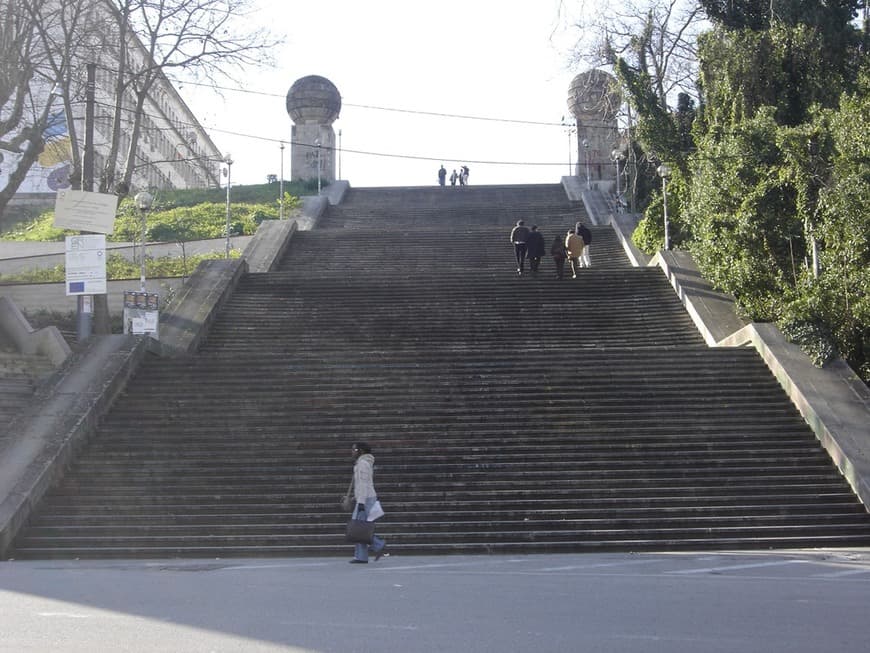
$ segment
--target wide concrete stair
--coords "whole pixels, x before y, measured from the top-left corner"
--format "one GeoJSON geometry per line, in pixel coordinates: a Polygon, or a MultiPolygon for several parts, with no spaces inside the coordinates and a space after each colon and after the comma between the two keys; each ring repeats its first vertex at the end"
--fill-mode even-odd
{"type": "Polygon", "coordinates": [[[348,554],[338,500],[351,476],[350,443],[366,439],[376,450],[376,486],[387,513],[380,526],[394,554],[847,546],[870,545],[870,519],[754,350],[706,348],[660,270],[630,268],[609,228],[593,227],[592,266],[574,280],[557,281],[548,259],[538,274],[516,275],[508,233],[516,218],[539,224],[548,242],[584,217],[581,206],[566,200],[559,186],[473,187],[353,190],[312,232],[297,232],[278,272],[246,275],[199,353],[184,359],[149,359],[63,482],[47,497],[16,543],[15,557],[103,557],[315,555],[348,554]]]}

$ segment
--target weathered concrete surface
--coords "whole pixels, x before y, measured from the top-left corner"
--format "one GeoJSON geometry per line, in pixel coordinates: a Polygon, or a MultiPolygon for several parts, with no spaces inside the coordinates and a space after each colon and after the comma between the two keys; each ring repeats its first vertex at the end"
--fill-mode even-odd
{"type": "Polygon", "coordinates": [[[284,221],[268,220],[261,223],[254,238],[248,245],[244,251],[243,256],[248,262],[248,271],[252,273],[263,273],[273,271],[289,245],[291,238],[298,228],[295,220],[284,221]]]}
{"type": "Polygon", "coordinates": [[[646,267],[649,263],[652,257],[642,251],[634,245],[631,236],[643,215],[638,214],[621,213],[616,214],[610,213],[610,223],[623,246],[625,252],[634,267],[646,267]]]}
{"type": "Polygon", "coordinates": [[[92,338],[84,350],[70,357],[48,385],[39,390],[23,414],[14,420],[0,437],[0,556],[7,550],[19,529],[48,488],[59,479],[76,452],[88,439],[99,421],[123,390],[146,352],[145,338],[115,335],[92,338]]]}
{"type": "Polygon", "coordinates": [[[716,346],[724,339],[743,328],[748,322],[737,316],[733,298],[714,289],[711,283],[702,277],[694,260],[687,252],[673,250],[658,252],[648,264],[660,267],[689,313],[708,345],[716,346]]]}
{"type": "MultiPolygon", "coordinates": [[[[585,182],[581,181],[579,177],[573,176],[563,176],[561,179],[561,183],[565,191],[567,196],[570,201],[583,201],[583,194],[586,189],[585,182]]],[[[592,217],[600,217],[598,216],[589,216],[592,217]]]]}
{"type": "Polygon", "coordinates": [[[340,204],[343,200],[345,195],[350,188],[349,182],[345,180],[335,180],[324,190],[323,194],[327,197],[329,205],[335,205],[340,204]]]}
{"type": "Polygon", "coordinates": [[[38,354],[44,356],[50,360],[54,366],[59,366],[71,355],[71,349],[57,327],[51,326],[40,329],[34,330],[14,302],[5,296],[0,296],[0,329],[14,343],[20,352],[28,354],[38,354]]]}
{"type": "Polygon", "coordinates": [[[844,361],[838,359],[821,368],[815,367],[799,347],[787,341],[774,325],[766,323],[751,323],[725,340],[719,346],[742,346],[748,344],[756,348],[772,372],[866,507],[870,508],[870,390],[844,361]]]}
{"type": "Polygon", "coordinates": [[[196,350],[225,302],[230,296],[241,278],[247,271],[247,262],[244,258],[203,261],[161,317],[158,342],[152,339],[150,343],[152,350],[161,355],[170,356],[187,354],[196,350]]]}

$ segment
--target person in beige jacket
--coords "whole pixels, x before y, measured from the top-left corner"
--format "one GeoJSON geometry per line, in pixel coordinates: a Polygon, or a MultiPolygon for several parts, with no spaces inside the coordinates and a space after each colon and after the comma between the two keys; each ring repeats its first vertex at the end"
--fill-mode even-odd
{"type": "MultiPolygon", "coordinates": [[[[353,472],[353,489],[356,505],[352,514],[352,519],[363,521],[368,521],[368,517],[378,500],[374,485],[374,458],[369,444],[365,442],[355,442],[352,447],[352,453],[355,461],[353,472]]],[[[349,562],[360,564],[368,562],[369,546],[377,561],[386,553],[386,541],[374,534],[371,545],[360,543],[355,544],[354,558],[349,562]]]]}
{"type": "Polygon", "coordinates": [[[572,278],[577,278],[577,271],[581,266],[580,260],[583,255],[585,244],[583,238],[573,231],[569,231],[566,235],[565,241],[565,245],[567,256],[570,262],[572,273],[572,278]]]}

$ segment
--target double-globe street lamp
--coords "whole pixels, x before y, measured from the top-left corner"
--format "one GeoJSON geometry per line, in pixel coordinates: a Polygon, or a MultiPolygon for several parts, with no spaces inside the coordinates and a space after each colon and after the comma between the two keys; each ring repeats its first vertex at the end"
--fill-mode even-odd
{"type": "Polygon", "coordinates": [[[140,191],[134,198],[137,207],[139,208],[141,216],[141,231],[140,266],[140,291],[146,293],[146,256],[147,220],[147,215],[152,206],[153,200],[153,196],[147,191],[140,191]]]}
{"type": "Polygon", "coordinates": [[[611,153],[611,158],[615,164],[616,182],[616,207],[618,213],[621,209],[620,173],[620,162],[623,160],[624,156],[620,150],[614,149],[611,153]]]}
{"type": "Polygon", "coordinates": [[[663,163],[656,168],[658,173],[662,179],[663,203],[664,231],[664,250],[669,250],[670,246],[669,225],[667,207],[667,181],[671,173],[671,168],[665,163],[663,163]]]}

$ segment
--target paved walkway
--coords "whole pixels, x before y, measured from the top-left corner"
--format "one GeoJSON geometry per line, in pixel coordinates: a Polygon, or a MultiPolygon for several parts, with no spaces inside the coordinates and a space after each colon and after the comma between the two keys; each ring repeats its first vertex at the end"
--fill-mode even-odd
{"type": "MultiPolygon", "coordinates": [[[[0,240],[0,275],[11,274],[25,270],[50,267],[64,263],[65,242],[25,242],[0,240]]],[[[200,254],[225,251],[226,239],[197,240],[187,243],[185,248],[188,256],[200,254]]],[[[147,255],[156,258],[168,256],[181,256],[181,247],[175,243],[147,244],[147,255]]],[[[109,252],[122,254],[129,260],[133,260],[135,252],[138,259],[138,249],[133,243],[121,242],[111,242],[106,244],[109,252]]],[[[254,236],[235,236],[230,239],[231,248],[243,250],[254,236]]]]}
{"type": "Polygon", "coordinates": [[[735,553],[542,555],[524,556],[389,557],[368,565],[348,565],[344,559],[265,559],[166,561],[56,561],[0,563],[1,651],[18,653],[171,652],[417,653],[453,651],[467,653],[574,653],[808,653],[867,650],[867,606],[870,601],[870,550],[735,553]]]}

